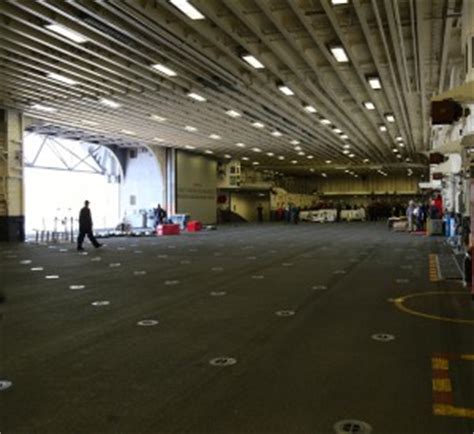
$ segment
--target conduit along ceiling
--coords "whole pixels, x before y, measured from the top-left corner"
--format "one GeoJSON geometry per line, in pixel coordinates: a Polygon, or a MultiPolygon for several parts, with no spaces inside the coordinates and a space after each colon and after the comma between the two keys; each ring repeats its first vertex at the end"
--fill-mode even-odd
{"type": "Polygon", "coordinates": [[[354,169],[415,170],[426,163],[422,154],[429,146],[429,101],[432,96],[448,87],[453,74],[462,74],[460,35],[462,0],[112,0],[106,1],[78,0],[62,1],[4,0],[0,3],[1,25],[1,70],[0,103],[8,107],[20,108],[31,120],[30,129],[65,131],[73,135],[84,135],[98,143],[142,144],[183,148],[224,159],[237,158],[262,168],[303,173],[325,171],[344,166],[354,169]]]}

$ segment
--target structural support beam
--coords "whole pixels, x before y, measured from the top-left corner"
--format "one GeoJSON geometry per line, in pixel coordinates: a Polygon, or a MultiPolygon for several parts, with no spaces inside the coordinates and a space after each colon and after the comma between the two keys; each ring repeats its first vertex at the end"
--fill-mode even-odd
{"type": "Polygon", "coordinates": [[[20,111],[0,108],[0,241],[24,241],[25,237],[24,232],[24,213],[23,168],[22,145],[23,147],[23,116],[20,111]]]}

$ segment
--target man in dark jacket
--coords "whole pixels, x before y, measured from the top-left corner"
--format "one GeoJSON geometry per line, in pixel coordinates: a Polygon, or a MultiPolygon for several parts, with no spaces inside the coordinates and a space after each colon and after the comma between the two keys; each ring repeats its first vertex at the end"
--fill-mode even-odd
{"type": "Polygon", "coordinates": [[[86,200],[83,207],[80,212],[79,217],[79,233],[77,241],[77,250],[82,251],[84,250],[82,246],[86,234],[93,246],[97,248],[103,246],[96,239],[93,234],[93,230],[92,229],[93,225],[92,221],[91,212],[89,208],[89,201],[86,200]]]}

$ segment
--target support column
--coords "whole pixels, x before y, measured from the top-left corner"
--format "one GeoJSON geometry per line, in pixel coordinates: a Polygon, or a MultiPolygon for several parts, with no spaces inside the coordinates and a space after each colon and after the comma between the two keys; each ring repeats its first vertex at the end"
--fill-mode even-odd
{"type": "Polygon", "coordinates": [[[23,173],[23,155],[22,151],[23,143],[23,116],[20,111],[8,109],[0,108],[0,241],[25,241],[24,224],[24,196],[23,173]]]}
{"type": "Polygon", "coordinates": [[[168,216],[176,214],[177,204],[177,190],[176,179],[177,173],[176,166],[177,162],[176,157],[176,150],[171,148],[166,148],[166,172],[165,176],[166,194],[166,207],[168,216]]]}

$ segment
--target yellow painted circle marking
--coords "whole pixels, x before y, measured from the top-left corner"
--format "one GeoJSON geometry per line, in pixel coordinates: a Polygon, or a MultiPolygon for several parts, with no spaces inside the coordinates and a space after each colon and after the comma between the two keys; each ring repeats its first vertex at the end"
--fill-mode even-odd
{"type": "Polygon", "coordinates": [[[430,292],[416,293],[394,299],[392,300],[397,308],[406,313],[420,317],[435,320],[454,323],[474,325],[474,319],[461,319],[439,316],[422,312],[409,308],[404,305],[404,302],[409,299],[414,298],[426,296],[439,295],[460,295],[471,296],[470,292],[452,291],[432,291],[430,292]]]}

